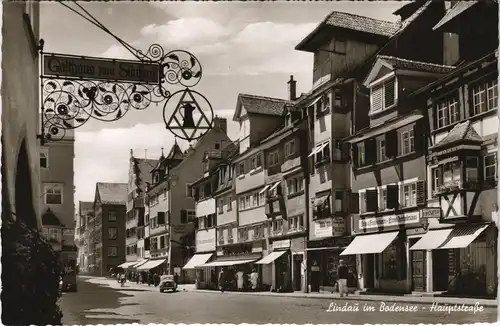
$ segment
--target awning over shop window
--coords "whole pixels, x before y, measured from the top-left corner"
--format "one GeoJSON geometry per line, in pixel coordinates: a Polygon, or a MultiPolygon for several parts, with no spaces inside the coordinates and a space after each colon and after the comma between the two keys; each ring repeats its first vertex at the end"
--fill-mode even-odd
{"type": "Polygon", "coordinates": [[[446,249],[464,248],[470,245],[490,224],[476,224],[474,225],[462,225],[447,229],[431,230],[426,234],[416,243],[409,250],[423,250],[446,249]]]}
{"type": "Polygon", "coordinates": [[[276,182],[276,184],[275,182],[269,190],[269,192],[272,192],[276,187],[277,189],[277,186],[282,182],[276,182]]]}
{"type": "Polygon", "coordinates": [[[123,263],[118,266],[117,267],[125,269],[138,263],[136,262],[127,262],[123,263]]]}
{"type": "Polygon", "coordinates": [[[321,143],[317,145],[316,146],[313,150],[308,156],[309,157],[310,157],[323,150],[329,143],[328,140],[327,142],[321,143]]]}
{"type": "Polygon", "coordinates": [[[285,251],[275,251],[255,263],[256,264],[261,264],[265,265],[269,264],[273,262],[287,252],[285,251]]]}
{"type": "Polygon", "coordinates": [[[255,259],[249,259],[247,260],[229,260],[215,261],[199,266],[200,267],[213,267],[232,266],[237,265],[250,263],[255,261],[255,259]]]}
{"type": "Polygon", "coordinates": [[[315,208],[323,205],[328,199],[329,197],[329,193],[328,195],[320,196],[322,197],[315,198],[314,202],[314,206],[315,208]]]}
{"type": "Polygon", "coordinates": [[[399,233],[399,231],[394,232],[380,233],[375,234],[365,235],[356,236],[346,249],[340,254],[341,256],[359,254],[368,254],[381,253],[395,240],[399,233]]]}
{"type": "Polygon", "coordinates": [[[166,259],[159,259],[155,260],[150,260],[136,269],[139,271],[144,271],[149,270],[156,267],[160,265],[166,261],[166,259]]]}
{"type": "Polygon", "coordinates": [[[134,265],[129,266],[129,268],[137,268],[141,266],[149,261],[148,259],[144,259],[146,260],[142,260],[133,264],[134,265]]]}
{"type": "Polygon", "coordinates": [[[258,193],[260,194],[265,193],[263,192],[267,192],[266,191],[270,186],[271,185],[267,185],[258,193]]]}
{"type": "Polygon", "coordinates": [[[203,254],[195,254],[183,268],[184,269],[195,269],[195,268],[204,264],[210,259],[213,254],[214,253],[207,253],[203,254]]]}

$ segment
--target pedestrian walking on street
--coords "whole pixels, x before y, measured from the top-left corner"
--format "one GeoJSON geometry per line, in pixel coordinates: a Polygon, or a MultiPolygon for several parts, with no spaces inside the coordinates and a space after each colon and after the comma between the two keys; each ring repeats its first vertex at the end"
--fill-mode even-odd
{"type": "Polygon", "coordinates": [[[254,291],[256,291],[258,286],[258,282],[259,274],[257,272],[255,268],[254,268],[250,276],[251,284],[251,289],[254,291]]]}
{"type": "Polygon", "coordinates": [[[345,293],[346,297],[348,295],[347,290],[347,280],[349,276],[348,267],[344,265],[343,260],[339,260],[339,265],[337,271],[338,281],[338,285],[340,296],[343,297],[345,293]]]}
{"type": "Polygon", "coordinates": [[[225,273],[224,269],[222,268],[219,274],[218,280],[219,288],[222,294],[223,292],[224,294],[225,282],[226,280],[225,273]]]}
{"type": "Polygon", "coordinates": [[[242,270],[241,270],[236,273],[237,278],[237,287],[238,291],[243,291],[244,285],[244,274],[242,270]]]}
{"type": "Polygon", "coordinates": [[[178,273],[175,273],[174,276],[174,280],[175,284],[178,284],[179,282],[179,277],[178,273]]]}

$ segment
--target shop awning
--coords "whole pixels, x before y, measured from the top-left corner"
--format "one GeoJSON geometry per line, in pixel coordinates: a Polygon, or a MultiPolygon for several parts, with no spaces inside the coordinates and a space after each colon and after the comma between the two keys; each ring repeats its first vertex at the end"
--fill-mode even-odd
{"type": "Polygon", "coordinates": [[[269,264],[273,262],[287,252],[285,251],[275,251],[255,263],[256,264],[261,264],[265,265],[269,264]]]}
{"type": "Polygon", "coordinates": [[[352,242],[348,246],[340,255],[342,256],[347,255],[362,254],[366,254],[381,253],[395,240],[398,235],[399,231],[394,232],[380,233],[375,234],[365,235],[356,236],[352,242]]]}
{"type": "Polygon", "coordinates": [[[308,158],[323,150],[329,143],[328,140],[327,142],[321,143],[315,146],[315,147],[312,151],[308,156],[308,158]]]}
{"type": "Polygon", "coordinates": [[[160,265],[166,261],[166,259],[159,259],[155,260],[150,260],[136,269],[139,271],[144,271],[149,270],[156,267],[160,265]]]}
{"type": "Polygon", "coordinates": [[[281,182],[279,181],[273,184],[273,185],[269,190],[269,192],[271,192],[280,185],[281,182]]]}
{"type": "Polygon", "coordinates": [[[430,230],[411,247],[410,250],[430,250],[437,249],[449,236],[453,229],[449,228],[450,229],[444,229],[430,230]]]}
{"type": "Polygon", "coordinates": [[[490,224],[474,224],[472,225],[461,225],[448,229],[431,230],[420,239],[416,244],[409,249],[411,250],[423,250],[446,249],[464,248],[469,246],[490,224]]]}
{"type": "Polygon", "coordinates": [[[203,254],[195,254],[183,268],[184,269],[195,269],[195,268],[204,264],[210,259],[213,254],[214,253],[207,253],[203,254]]]}
{"type": "Polygon", "coordinates": [[[255,259],[250,259],[248,260],[227,260],[215,261],[199,266],[200,267],[214,267],[231,266],[243,264],[250,263],[255,261],[255,259]]]}
{"type": "Polygon", "coordinates": [[[270,185],[267,185],[258,193],[261,194],[263,193],[266,192],[266,190],[272,185],[268,184],[270,185]]]}
{"type": "Polygon", "coordinates": [[[137,268],[141,266],[150,260],[147,259],[143,259],[145,260],[142,260],[128,267],[131,268],[137,268]]]}
{"type": "Polygon", "coordinates": [[[127,262],[123,263],[118,266],[117,267],[125,269],[138,263],[135,261],[133,262],[127,262]]]}
{"type": "Polygon", "coordinates": [[[322,196],[314,199],[314,207],[318,207],[323,205],[328,199],[330,195],[328,194],[323,196],[322,196]]]}

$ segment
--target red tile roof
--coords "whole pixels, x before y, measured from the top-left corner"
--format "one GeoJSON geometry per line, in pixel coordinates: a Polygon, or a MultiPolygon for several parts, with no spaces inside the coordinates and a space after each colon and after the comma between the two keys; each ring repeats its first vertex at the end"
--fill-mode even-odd
{"type": "Polygon", "coordinates": [[[469,141],[481,143],[483,140],[481,136],[477,133],[471,124],[470,120],[455,125],[453,129],[439,142],[431,148],[436,148],[441,147],[452,144],[462,141],[469,141]]]}
{"type": "Polygon", "coordinates": [[[324,21],[326,25],[344,28],[377,35],[385,36],[389,37],[396,33],[400,26],[400,24],[396,22],[385,21],[357,15],[344,12],[333,11],[324,21]]]}
{"type": "Polygon", "coordinates": [[[281,99],[261,96],[246,94],[239,94],[239,98],[245,110],[250,113],[259,114],[271,115],[278,116],[283,116],[285,113],[285,109],[287,105],[292,105],[292,101],[281,99]]]}
{"type": "Polygon", "coordinates": [[[101,204],[114,205],[126,205],[128,192],[126,183],[110,183],[98,182],[97,185],[97,190],[99,193],[101,204]]]}
{"type": "Polygon", "coordinates": [[[411,60],[396,57],[381,55],[380,54],[377,58],[385,61],[395,69],[400,69],[420,71],[427,72],[437,73],[441,73],[445,74],[451,72],[456,67],[436,64],[411,60]]]}
{"type": "Polygon", "coordinates": [[[478,3],[480,1],[457,1],[455,4],[445,15],[433,28],[433,30],[436,30],[443,26],[447,23],[449,22],[471,7],[478,3]]]}

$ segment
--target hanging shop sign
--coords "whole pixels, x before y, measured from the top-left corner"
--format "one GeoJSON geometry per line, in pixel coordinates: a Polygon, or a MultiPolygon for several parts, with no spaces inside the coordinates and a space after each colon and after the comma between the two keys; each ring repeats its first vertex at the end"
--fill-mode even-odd
{"type": "Polygon", "coordinates": [[[404,213],[406,214],[393,215],[365,218],[359,220],[359,229],[386,227],[411,224],[420,222],[420,213],[404,213]]]}
{"type": "Polygon", "coordinates": [[[214,228],[210,228],[212,229],[200,230],[196,231],[196,252],[200,252],[215,251],[216,249],[216,229],[214,228]]]}
{"type": "Polygon", "coordinates": [[[120,120],[129,110],[143,110],[155,105],[163,105],[163,118],[167,129],[176,136],[187,141],[192,141],[200,138],[212,128],[214,116],[213,110],[208,100],[201,94],[191,89],[198,84],[202,76],[202,66],[195,56],[185,50],[176,50],[166,53],[160,45],[152,44],[146,53],[138,50],[134,53],[138,60],[129,60],[89,57],[61,54],[43,53],[44,41],[40,40],[39,50],[42,58],[40,65],[41,91],[41,132],[38,136],[42,142],[65,139],[67,131],[79,128],[91,119],[107,122],[120,120]],[[168,89],[176,85],[177,91],[173,93],[168,89]]]}
{"type": "Polygon", "coordinates": [[[422,218],[439,218],[441,217],[441,213],[442,211],[440,207],[429,207],[427,208],[423,208],[422,211],[422,218]]]}
{"type": "Polygon", "coordinates": [[[73,78],[85,78],[95,80],[107,80],[128,82],[160,83],[160,66],[156,63],[152,63],[136,61],[115,59],[81,57],[69,55],[55,54],[45,54],[43,57],[43,69],[42,74],[45,76],[73,78]]]}
{"type": "Polygon", "coordinates": [[[330,219],[323,219],[325,220],[314,221],[314,235],[316,238],[331,237],[333,234],[333,227],[332,220],[330,219]]]}

